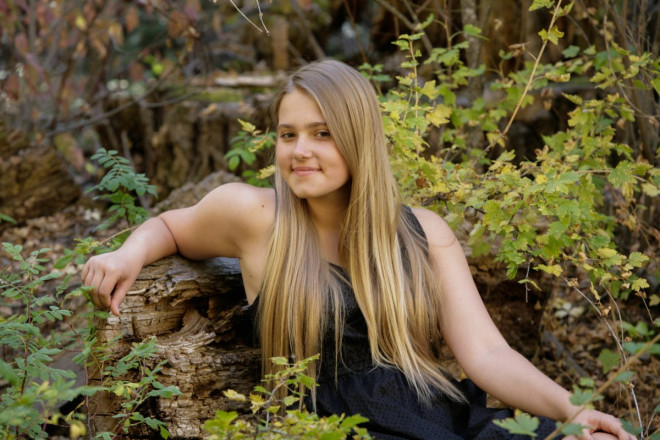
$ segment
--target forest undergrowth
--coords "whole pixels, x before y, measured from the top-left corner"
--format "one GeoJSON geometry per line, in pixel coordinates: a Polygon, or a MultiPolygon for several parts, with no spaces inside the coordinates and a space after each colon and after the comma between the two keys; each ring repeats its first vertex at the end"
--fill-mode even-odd
{"type": "MultiPolygon", "coordinates": [[[[378,90],[387,135],[392,145],[391,163],[407,203],[427,207],[443,215],[461,239],[472,266],[485,287],[513,282],[515,294],[533,298],[540,320],[534,363],[573,391],[573,403],[599,406],[625,419],[629,430],[641,438],[660,439],[659,344],[660,267],[657,255],[660,242],[660,152],[657,142],[660,58],[617,37],[614,23],[602,19],[602,45],[567,46],[558,62],[544,63],[544,52],[564,37],[556,21],[570,14],[574,2],[534,0],[530,9],[546,11],[549,25],[538,33],[542,42],[538,54],[516,47],[498,54],[503,63],[516,58],[522,67],[514,72],[465,62],[470,39],[485,39],[478,27],[467,25],[443,47],[424,48],[425,30],[439,19],[431,14],[419,21],[414,33],[400,35],[394,42],[403,60],[398,75],[386,74],[383,64],[365,63],[359,68],[378,90]],[[552,110],[560,103],[566,110],[564,127],[542,136],[542,147],[522,155],[513,147],[511,128],[520,109],[536,105],[552,110]],[[495,100],[478,96],[466,103],[461,93],[482,77],[495,100]],[[657,136],[642,136],[642,127],[654,127],[657,136]]],[[[138,343],[119,363],[105,363],[109,347],[96,344],[92,319],[105,319],[107,313],[91,310],[78,275],[87,256],[116,247],[149,213],[138,205],[140,197],[155,192],[145,175],[135,172],[130,162],[114,151],[99,150],[89,163],[108,172],[92,189],[95,201],[83,198],[81,203],[51,217],[34,220],[3,232],[0,260],[0,434],[5,438],[43,438],[56,433],[74,438],[89,436],[92,416],[86,399],[97,392],[111,392],[124,400],[115,431],[96,434],[96,438],[116,438],[135,425],[147,425],[164,438],[170,436],[165,422],[143,415],[141,405],[149,398],[171,398],[179,391],[158,381],[159,366],[148,362],[156,347],[151,339],[138,343]],[[92,365],[104,372],[101,384],[91,384],[86,371],[92,365]],[[75,368],[60,368],[56,360],[68,355],[75,368]],[[126,382],[123,374],[133,369],[139,379],[126,382]]],[[[215,438],[238,438],[248,432],[267,438],[313,438],[327,431],[327,438],[343,438],[364,420],[357,418],[320,419],[296,409],[280,415],[280,405],[290,406],[297,401],[296,389],[314,384],[304,373],[304,363],[288,366],[280,382],[292,390],[291,401],[273,403],[263,387],[248,397],[229,392],[231,398],[249,400],[258,418],[247,419],[222,411],[204,427],[215,438]]],[[[251,165],[274,144],[268,129],[245,122],[228,158],[231,166],[251,165]]],[[[520,412],[502,424],[511,431],[532,436],[538,421],[520,412]]],[[[266,184],[272,168],[247,170],[243,177],[254,184],[266,184]]],[[[568,422],[557,426],[557,433],[572,434],[581,428],[568,422]]],[[[355,436],[367,436],[358,427],[355,436]]]]}

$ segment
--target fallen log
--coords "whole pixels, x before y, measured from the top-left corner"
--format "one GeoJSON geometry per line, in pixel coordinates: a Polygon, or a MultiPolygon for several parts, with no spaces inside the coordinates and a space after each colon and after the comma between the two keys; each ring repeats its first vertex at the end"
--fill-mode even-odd
{"type": "MultiPolygon", "coordinates": [[[[224,397],[223,391],[229,389],[248,394],[259,381],[259,352],[253,343],[252,322],[248,312],[237,260],[221,258],[200,262],[190,261],[178,256],[173,256],[145,267],[122,304],[121,316],[96,321],[98,344],[109,344],[104,362],[92,366],[89,373],[92,385],[101,383],[103,365],[111,365],[130,351],[132,344],[152,337],[156,337],[157,357],[149,360],[150,367],[163,360],[167,362],[157,380],[165,386],[175,385],[183,394],[170,398],[150,398],[140,410],[142,414],[165,422],[174,438],[185,439],[202,438],[202,424],[214,416],[217,409],[246,411],[247,407],[224,397]]],[[[90,397],[91,427],[93,432],[111,431],[117,433],[119,420],[113,416],[122,412],[120,398],[110,391],[90,397]]],[[[141,439],[152,438],[157,433],[141,424],[120,434],[119,438],[141,439]]]]}

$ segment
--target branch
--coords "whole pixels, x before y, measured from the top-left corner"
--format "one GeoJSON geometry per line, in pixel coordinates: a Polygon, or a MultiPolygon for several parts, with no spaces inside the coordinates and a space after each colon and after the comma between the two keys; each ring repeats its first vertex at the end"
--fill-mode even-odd
{"type": "MultiPolygon", "coordinates": [[[[240,14],[240,15],[260,32],[264,32],[265,30],[266,35],[270,36],[270,32],[269,31],[266,27],[263,22],[263,15],[261,11],[259,1],[255,0],[256,1],[260,19],[262,24],[264,27],[263,31],[259,26],[258,26],[244,14],[242,10],[237,6],[233,0],[229,0],[229,1],[233,6],[240,14]]],[[[215,4],[218,0],[214,0],[215,4]]]]}
{"type": "MultiPolygon", "coordinates": [[[[579,415],[586,407],[588,405],[594,401],[596,397],[600,395],[618,378],[625,368],[628,368],[628,364],[620,367],[615,373],[611,375],[609,379],[595,391],[585,404],[574,414],[545,438],[544,440],[551,440],[561,433],[561,430],[573,421],[577,415],[579,415]]],[[[629,359],[629,363],[636,362],[649,348],[660,340],[660,333],[658,335],[642,347],[634,356],[629,359]]]]}
{"type": "Polygon", "coordinates": [[[297,0],[290,0],[291,6],[301,22],[303,29],[316,56],[318,60],[325,58],[325,54],[318,42],[314,36],[307,20],[302,10],[301,10],[297,0]]]}
{"type": "MultiPolygon", "coordinates": [[[[494,146],[502,139],[506,136],[516,116],[522,105],[524,99],[528,93],[534,80],[534,77],[543,54],[549,41],[545,39],[539,52],[535,59],[534,65],[524,89],[523,93],[518,101],[514,110],[505,128],[500,135],[493,139],[486,148],[486,152],[494,146]]],[[[562,1],[559,0],[556,5],[548,29],[550,29],[555,25],[562,1]]]]}

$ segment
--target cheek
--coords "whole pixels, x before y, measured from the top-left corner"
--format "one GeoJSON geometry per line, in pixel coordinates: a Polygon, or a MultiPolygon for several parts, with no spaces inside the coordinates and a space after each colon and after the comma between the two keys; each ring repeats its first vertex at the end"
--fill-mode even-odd
{"type": "Polygon", "coordinates": [[[279,145],[281,144],[276,144],[275,151],[275,165],[281,168],[285,163],[287,159],[288,155],[286,153],[284,148],[279,145]]]}

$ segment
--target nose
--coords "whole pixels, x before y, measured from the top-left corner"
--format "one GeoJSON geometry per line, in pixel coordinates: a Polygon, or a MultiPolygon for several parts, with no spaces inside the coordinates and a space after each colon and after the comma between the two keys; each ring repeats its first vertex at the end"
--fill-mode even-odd
{"type": "Polygon", "coordinates": [[[308,143],[303,136],[300,136],[297,141],[293,153],[295,158],[309,158],[312,154],[308,143]]]}

